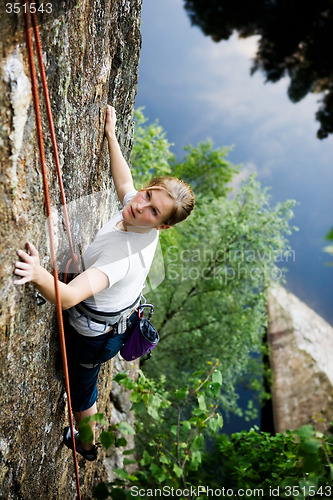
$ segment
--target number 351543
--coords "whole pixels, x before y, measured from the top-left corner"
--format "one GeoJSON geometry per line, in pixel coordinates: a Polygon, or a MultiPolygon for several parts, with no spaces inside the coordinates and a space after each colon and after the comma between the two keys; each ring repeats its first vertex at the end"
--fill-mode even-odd
{"type": "Polygon", "coordinates": [[[40,12],[49,14],[52,13],[52,3],[43,3],[39,5],[35,3],[26,2],[22,4],[17,2],[13,2],[13,3],[8,2],[7,4],[6,2],[6,13],[10,14],[13,13],[18,14],[22,12],[25,13],[27,12],[34,13],[40,12]]]}

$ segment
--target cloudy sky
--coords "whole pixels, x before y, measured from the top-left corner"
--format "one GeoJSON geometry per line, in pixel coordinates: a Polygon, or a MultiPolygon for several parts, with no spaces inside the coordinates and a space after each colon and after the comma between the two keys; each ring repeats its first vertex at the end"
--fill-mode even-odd
{"type": "Polygon", "coordinates": [[[195,144],[211,136],[216,146],[234,146],[229,158],[234,164],[242,164],[246,173],[257,171],[259,180],[272,188],[272,202],[295,198],[299,203],[296,209],[294,222],[301,230],[290,239],[297,258],[289,265],[288,288],[333,324],[332,298],[333,267],[324,266],[329,257],[321,250],[325,244],[323,237],[333,224],[333,137],[320,142],[316,137],[317,124],[314,119],[318,96],[309,96],[298,104],[291,103],[287,96],[288,79],[284,79],[276,84],[265,84],[263,74],[257,73],[250,77],[251,60],[256,50],[256,39],[239,40],[235,34],[229,41],[217,44],[205,37],[197,27],[192,27],[181,0],[143,0],[142,23],[141,27],[143,40],[136,106],[146,106],[145,114],[152,121],[157,119],[167,132],[168,139],[175,144],[174,151],[180,158],[184,144],[195,144]]]}

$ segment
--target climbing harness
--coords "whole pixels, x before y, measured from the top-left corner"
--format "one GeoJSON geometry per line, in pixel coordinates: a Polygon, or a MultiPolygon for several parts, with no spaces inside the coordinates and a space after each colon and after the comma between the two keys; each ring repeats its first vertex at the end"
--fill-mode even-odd
{"type": "Polygon", "coordinates": [[[101,334],[107,331],[112,326],[114,330],[116,329],[118,334],[124,333],[127,327],[127,318],[133,310],[134,306],[138,305],[141,295],[130,305],[118,311],[114,312],[102,312],[94,309],[89,306],[83,301],[73,307],[80,313],[79,317],[82,316],[86,317],[88,326],[90,330],[97,332],[101,334]],[[104,330],[102,331],[94,329],[91,323],[93,322],[104,325],[104,330]]]}
{"type": "MultiPolygon", "coordinates": [[[[141,295],[130,305],[120,311],[110,312],[99,311],[92,308],[83,301],[74,306],[78,313],[86,318],[89,329],[100,334],[105,334],[105,343],[101,350],[102,352],[110,337],[114,337],[115,335],[125,333],[126,330],[130,332],[120,351],[121,356],[128,361],[132,361],[147,354],[147,359],[151,357],[151,351],[156,346],[159,341],[159,335],[157,331],[150,321],[154,310],[154,305],[146,303],[145,296],[141,295]],[[102,331],[95,329],[92,324],[93,322],[104,325],[104,330],[102,331]],[[148,318],[144,318],[144,308],[150,308],[148,318]],[[133,311],[133,307],[138,304],[140,298],[140,304],[133,311]]],[[[99,363],[93,363],[85,364],[79,363],[86,368],[94,368],[99,363]]]]}
{"type": "MultiPolygon", "coordinates": [[[[68,370],[66,350],[63,317],[58,282],[58,274],[54,239],[51,214],[51,205],[46,172],[46,162],[40,110],[37,77],[34,59],[34,54],[32,37],[31,32],[31,19],[33,27],[38,62],[47,114],[51,136],[53,150],[57,171],[64,211],[65,222],[72,256],[67,265],[65,275],[72,263],[77,264],[78,260],[74,252],[66,206],[66,202],[60,167],[59,157],[54,129],[49,95],[45,70],[42,58],[42,51],[37,22],[37,17],[35,12],[30,7],[30,0],[25,0],[25,11],[26,35],[30,69],[35,116],[36,120],[37,134],[42,172],[45,203],[48,220],[51,256],[53,263],[53,271],[58,325],[66,392],[67,393],[68,409],[71,433],[74,435],[74,429],[71,402],[68,370]]],[[[73,440],[73,456],[75,471],[78,498],[81,499],[78,468],[75,445],[75,440],[73,440]]]]}

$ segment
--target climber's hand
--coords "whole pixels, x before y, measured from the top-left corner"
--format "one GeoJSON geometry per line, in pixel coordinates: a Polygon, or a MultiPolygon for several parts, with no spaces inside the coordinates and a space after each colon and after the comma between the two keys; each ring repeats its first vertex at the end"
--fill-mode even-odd
{"type": "Polygon", "coordinates": [[[21,260],[16,262],[15,265],[14,274],[21,277],[21,279],[13,281],[15,285],[19,285],[24,284],[30,281],[34,282],[37,281],[38,276],[38,272],[40,268],[40,264],[38,251],[33,244],[28,242],[27,245],[28,253],[22,250],[18,250],[17,253],[21,260]]]}
{"type": "Polygon", "coordinates": [[[115,135],[116,117],[116,112],[114,107],[109,105],[107,107],[106,116],[105,129],[105,133],[107,136],[110,135],[115,135]]]}

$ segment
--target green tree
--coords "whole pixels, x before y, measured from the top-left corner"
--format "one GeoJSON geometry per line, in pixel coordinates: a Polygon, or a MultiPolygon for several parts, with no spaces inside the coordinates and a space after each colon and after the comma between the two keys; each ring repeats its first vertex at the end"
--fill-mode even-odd
{"type": "MultiPolygon", "coordinates": [[[[101,436],[103,445],[108,448],[118,441],[115,437],[115,431],[120,431],[126,434],[136,432],[136,441],[135,460],[124,459],[124,465],[137,465],[135,472],[131,474],[125,468],[114,470],[118,478],[112,485],[100,484],[94,491],[94,498],[131,498],[130,492],[127,493],[129,486],[143,486],[150,489],[158,488],[162,485],[177,489],[187,489],[191,485],[189,478],[192,471],[196,471],[200,468],[202,457],[205,447],[204,431],[213,436],[217,430],[222,428],[223,420],[217,409],[217,405],[208,405],[206,399],[207,395],[215,396],[220,390],[222,382],[222,378],[216,361],[203,370],[195,372],[188,380],[184,387],[179,387],[174,393],[169,393],[165,387],[165,376],[161,376],[159,381],[150,380],[140,371],[137,380],[135,381],[126,374],[119,374],[114,377],[114,381],[119,383],[131,390],[132,408],[135,412],[135,432],[128,424],[122,423],[116,428],[111,425],[108,431],[103,431],[101,436]]],[[[89,418],[84,423],[84,427],[89,427],[89,418]]],[[[190,494],[182,498],[192,498],[190,494]]],[[[127,439],[121,438],[125,445],[127,439]]],[[[134,449],[128,452],[133,453],[134,449]]]]}
{"type": "Polygon", "coordinates": [[[227,488],[237,491],[238,489],[261,490],[266,494],[260,496],[269,498],[273,489],[279,498],[317,498],[330,497],[333,493],[331,485],[333,477],[332,448],[333,438],[316,431],[311,425],[306,425],[292,432],[288,431],[284,434],[280,433],[273,435],[265,432],[260,433],[257,428],[233,434],[230,438],[222,434],[216,436],[212,450],[204,455],[202,462],[201,481],[213,488],[219,488],[222,484],[227,488]]]}
{"type": "Polygon", "coordinates": [[[315,2],[305,2],[301,0],[278,0],[274,1],[258,0],[253,0],[249,9],[249,2],[245,0],[185,0],[185,7],[191,19],[192,23],[199,26],[205,34],[211,36],[214,41],[227,40],[235,29],[242,38],[254,35],[259,35],[259,47],[253,64],[252,73],[259,69],[263,71],[268,81],[275,82],[287,75],[290,79],[288,94],[292,102],[297,102],[306,96],[309,92],[322,94],[321,106],[315,115],[320,124],[317,135],[321,140],[333,132],[333,64],[331,54],[333,39],[333,6],[331,0],[319,0],[315,2]]]}
{"type": "Polygon", "coordinates": [[[223,421],[217,410],[217,405],[208,405],[206,396],[215,395],[221,390],[222,379],[217,362],[209,364],[208,369],[194,373],[185,386],[177,388],[176,392],[169,392],[166,388],[166,379],[163,375],[158,382],[148,379],[141,371],[136,382],[126,374],[117,374],[113,380],[131,390],[132,407],[135,412],[135,430],[125,422],[111,426],[101,434],[101,440],[105,448],[126,445],[126,434],[136,434],[136,449],[126,451],[123,468],[114,469],[117,477],[112,484],[101,483],[94,489],[93,498],[121,500],[137,496],[140,489],[140,498],[156,498],[155,490],[168,492],[179,491],[176,496],[182,500],[196,498],[203,500],[211,498],[215,489],[220,492],[217,496],[223,498],[232,496],[230,490],[237,498],[237,491],[241,489],[243,498],[247,489],[251,491],[251,496],[287,498],[331,498],[333,477],[332,450],[333,440],[307,425],[291,433],[272,435],[268,433],[260,433],[257,429],[233,434],[230,438],[220,433],[223,421]],[[127,459],[129,454],[134,455],[134,459],[127,459]],[[115,438],[120,431],[124,436],[115,438]],[[207,452],[207,437],[209,441],[209,452],[207,452]],[[229,493],[222,494],[222,488],[229,493]]]}
{"type": "Polygon", "coordinates": [[[161,162],[163,173],[177,176],[189,182],[196,195],[196,208],[188,221],[160,234],[165,270],[165,279],[159,287],[149,293],[148,299],[156,305],[153,321],[159,332],[161,340],[151,360],[144,365],[145,372],[157,378],[161,372],[166,375],[170,387],[175,386],[181,380],[184,384],[189,374],[216,356],[220,358],[224,379],[223,407],[237,409],[235,388],[238,378],[247,371],[251,351],[260,351],[266,323],[266,289],[272,279],[279,279],[283,274],[277,262],[288,258],[289,249],[286,238],[290,233],[289,221],[292,216],[293,201],[270,206],[268,193],[252,176],[242,187],[238,193],[232,196],[230,182],[238,169],[225,159],[229,149],[213,148],[211,142],[200,143],[197,147],[187,147],[185,157],[180,162],[170,156],[169,145],[161,128],[155,124],[146,126],[141,112],[137,125],[139,131],[140,143],[134,142],[132,161],[134,177],[144,178],[154,164],[154,174],[160,174],[159,161],[166,155],[169,163],[161,162]],[[151,152],[157,151],[156,162],[151,152]],[[149,155],[149,161],[145,160],[146,150],[149,155]]]}

